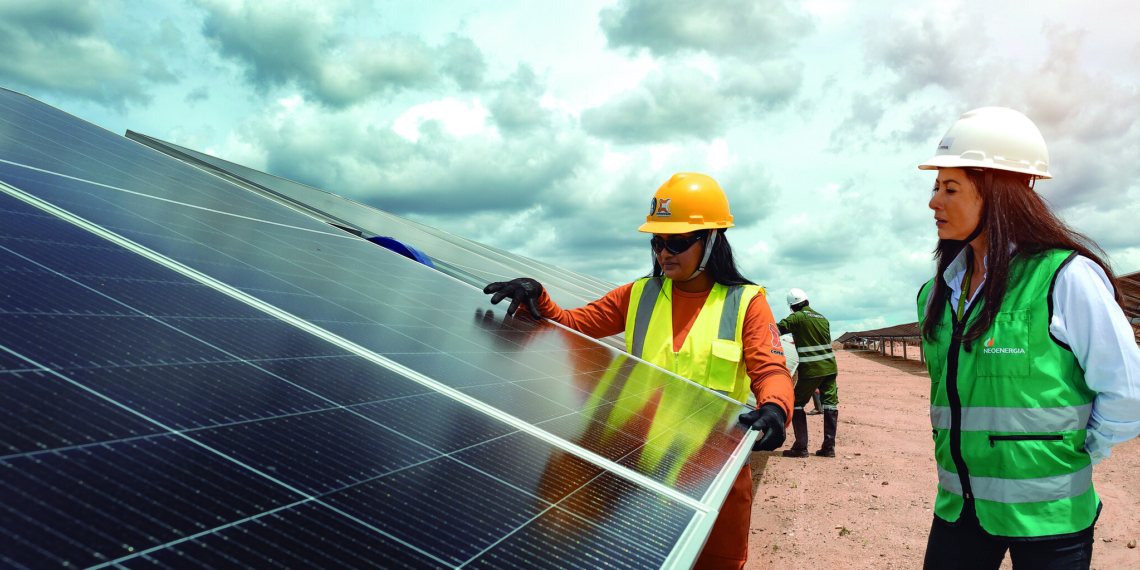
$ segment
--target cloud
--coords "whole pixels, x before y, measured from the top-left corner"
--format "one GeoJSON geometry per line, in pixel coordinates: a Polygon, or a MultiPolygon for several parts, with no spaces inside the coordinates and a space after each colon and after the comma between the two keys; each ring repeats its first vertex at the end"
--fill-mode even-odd
{"type": "Polygon", "coordinates": [[[121,111],[129,104],[145,104],[151,100],[148,90],[150,85],[177,82],[177,77],[168,70],[160,54],[152,49],[129,52],[112,42],[108,37],[98,5],[94,0],[39,0],[35,2],[22,2],[18,0],[1,0],[0,5],[0,77],[8,86],[36,93],[45,92],[86,99],[121,111]]]}
{"type": "Polygon", "coordinates": [[[241,63],[245,67],[248,80],[264,93],[273,88],[294,84],[309,98],[335,108],[340,108],[407,90],[420,90],[437,87],[443,77],[450,77],[462,89],[473,89],[481,84],[486,67],[481,51],[470,39],[453,35],[442,47],[432,47],[415,35],[392,34],[380,36],[354,35],[345,30],[346,22],[368,19],[374,14],[360,2],[346,1],[296,2],[281,0],[226,2],[219,0],[194,0],[206,12],[202,32],[222,56],[241,63]]]}
{"type": "Polygon", "coordinates": [[[441,73],[452,78],[461,89],[468,90],[473,90],[481,87],[487,70],[487,65],[482,52],[474,42],[469,38],[452,35],[448,42],[440,48],[441,73]]]}
{"type": "Polygon", "coordinates": [[[989,41],[982,26],[970,18],[938,18],[928,16],[916,21],[893,21],[869,32],[867,49],[870,67],[882,66],[894,74],[895,78],[886,90],[896,101],[903,101],[931,85],[953,90],[959,89],[994,71],[987,68],[990,63],[987,48],[989,41]]]}
{"type": "Polygon", "coordinates": [[[186,95],[185,100],[186,103],[192,105],[209,99],[210,95],[209,88],[206,86],[201,86],[191,91],[186,95]]]}
{"type": "Polygon", "coordinates": [[[732,62],[722,66],[722,75],[719,88],[723,95],[745,99],[762,110],[770,110],[789,102],[802,87],[804,66],[801,62],[789,59],[766,61],[749,65],[742,62],[732,62]]]}
{"type": "Polygon", "coordinates": [[[584,110],[581,114],[582,126],[589,134],[617,142],[630,144],[691,139],[710,140],[722,132],[728,119],[730,100],[717,90],[714,78],[696,68],[684,67],[649,74],[637,88],[620,94],[600,106],[584,110]]]}
{"type": "Polygon", "coordinates": [[[521,62],[511,77],[498,88],[498,93],[492,101],[489,108],[492,118],[500,130],[508,133],[521,132],[546,124],[552,114],[550,110],[543,107],[540,99],[546,91],[545,85],[541,82],[530,65],[521,62]]]}
{"type": "Polygon", "coordinates": [[[813,30],[811,15],[792,7],[785,0],[620,0],[617,4],[603,9],[599,13],[600,25],[610,47],[630,49],[636,51],[647,50],[655,56],[665,56],[685,52],[704,52],[718,56],[737,56],[767,59],[785,54],[793,44],[813,30]]]}
{"type": "Polygon", "coordinates": [[[466,216],[482,212],[518,212],[536,204],[560,180],[570,177],[588,154],[584,136],[562,124],[509,136],[495,136],[494,131],[474,124],[461,115],[479,112],[481,108],[456,102],[438,105],[424,104],[424,116],[417,118],[414,138],[394,131],[391,124],[377,121],[373,103],[335,111],[297,100],[277,107],[243,123],[233,144],[247,155],[236,160],[251,162],[249,155],[274,174],[309,184],[386,210],[402,214],[449,213],[466,216]],[[450,129],[444,120],[454,122],[450,129]]]}

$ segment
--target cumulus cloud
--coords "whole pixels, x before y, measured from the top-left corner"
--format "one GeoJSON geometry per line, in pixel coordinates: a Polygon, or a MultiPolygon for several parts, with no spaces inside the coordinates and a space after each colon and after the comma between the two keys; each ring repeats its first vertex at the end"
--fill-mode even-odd
{"type": "MultiPolygon", "coordinates": [[[[376,120],[376,110],[367,105],[337,110],[324,110],[318,105],[292,101],[287,108],[278,107],[247,121],[239,128],[237,143],[273,173],[318,187],[391,211],[404,214],[449,212],[470,216],[480,211],[515,212],[531,206],[559,180],[569,177],[586,156],[582,134],[551,127],[509,137],[498,137],[487,129],[465,128],[452,133],[443,120],[428,118],[419,123],[414,138],[395,132],[390,124],[376,120]]],[[[477,106],[449,105],[443,110],[481,112],[477,106]]]]}
{"type": "Polygon", "coordinates": [[[786,53],[793,44],[813,29],[813,22],[808,14],[791,6],[784,0],[620,0],[617,4],[600,10],[599,21],[609,46],[639,51],[644,49],[656,56],[698,51],[720,56],[745,56],[766,59],[786,53]]]}
{"type": "Polygon", "coordinates": [[[869,33],[867,51],[872,66],[881,66],[891,71],[895,77],[886,90],[896,101],[906,99],[929,86],[937,86],[953,90],[968,84],[973,85],[978,77],[994,73],[986,67],[993,64],[987,56],[988,38],[983,27],[969,18],[938,18],[928,16],[916,21],[894,21],[869,33]]]}
{"type": "Polygon", "coordinates": [[[717,90],[714,78],[696,68],[685,67],[649,74],[637,88],[618,95],[600,106],[582,111],[581,118],[583,128],[592,135],[623,143],[640,143],[686,139],[690,138],[710,140],[722,132],[728,117],[730,100],[717,90]]]}
{"type": "MultiPolygon", "coordinates": [[[[0,0],[0,77],[8,86],[33,92],[45,92],[85,99],[109,107],[121,110],[128,104],[145,104],[151,99],[147,88],[155,84],[176,82],[177,78],[167,67],[160,54],[154,49],[126,50],[109,39],[97,3],[93,0],[39,0],[35,2],[23,2],[19,0],[0,0]]],[[[160,44],[169,39],[170,30],[165,24],[156,41],[160,44]]],[[[148,34],[146,30],[137,30],[140,35],[148,34]]]]}
{"type": "Polygon", "coordinates": [[[208,100],[210,95],[208,87],[204,86],[201,86],[188,92],[185,98],[185,102],[191,105],[208,100]]]}
{"type": "Polygon", "coordinates": [[[531,66],[521,62],[511,77],[500,86],[489,108],[492,117],[499,130],[509,133],[524,131],[546,124],[552,114],[550,110],[543,107],[540,99],[546,91],[545,85],[540,80],[531,66]]]}
{"type": "Polygon", "coordinates": [[[345,28],[347,22],[368,18],[374,14],[363,3],[346,0],[303,2],[279,0],[228,2],[220,0],[194,0],[206,13],[201,33],[213,43],[220,54],[243,65],[250,81],[261,91],[292,84],[303,91],[309,98],[337,108],[410,89],[424,89],[437,86],[443,77],[451,77],[460,88],[471,89],[481,85],[486,67],[481,51],[469,38],[453,36],[442,46],[432,47],[415,35],[390,34],[377,37],[350,34],[345,28]]]}

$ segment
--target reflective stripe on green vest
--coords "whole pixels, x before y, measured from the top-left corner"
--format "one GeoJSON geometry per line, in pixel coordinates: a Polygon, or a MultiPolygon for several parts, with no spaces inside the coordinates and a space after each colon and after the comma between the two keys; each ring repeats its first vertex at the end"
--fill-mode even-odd
{"type": "Polygon", "coordinates": [[[634,283],[627,315],[625,336],[627,351],[635,356],[711,389],[719,391],[740,402],[746,402],[751,389],[742,351],[742,327],[748,305],[755,296],[764,292],[762,288],[748,285],[727,287],[719,284],[713,286],[679,352],[673,352],[672,303],[672,281],[665,278],[644,278],[634,283]]]}
{"type": "MultiPolygon", "coordinates": [[[[968,329],[985,304],[980,296],[966,312],[965,323],[957,323],[947,300],[934,343],[923,339],[923,348],[931,378],[931,416],[939,481],[935,514],[952,523],[960,517],[966,499],[973,499],[979,523],[991,535],[1010,537],[1043,537],[1079,532],[1094,523],[1099,500],[1092,486],[1090,458],[1083,448],[1095,393],[1085,385],[1083,373],[1071,351],[1054,341],[1049,334],[1052,289],[1056,274],[1075,255],[1068,251],[1055,250],[1037,255],[1017,255],[1011,263],[1008,289],[993,326],[966,350],[955,337],[968,329]]],[[[926,323],[928,297],[933,287],[933,280],[923,287],[918,300],[919,322],[926,323]]]]}

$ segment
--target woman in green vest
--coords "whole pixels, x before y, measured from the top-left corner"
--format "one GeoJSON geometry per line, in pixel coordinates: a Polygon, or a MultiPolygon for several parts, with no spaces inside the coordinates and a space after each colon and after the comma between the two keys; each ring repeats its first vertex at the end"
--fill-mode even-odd
{"type": "Polygon", "coordinates": [[[1102,506],[1091,482],[1092,465],[1109,456],[1111,447],[1140,433],[1140,352],[1121,306],[1122,298],[1103,252],[1089,239],[1066,226],[1034,190],[1035,180],[1051,178],[1045,142],[1035,125],[1025,116],[1011,109],[988,107],[965,113],[941,139],[935,157],[918,168],[939,171],[930,203],[938,227],[937,274],[920,290],[917,307],[931,384],[931,419],[939,484],[924,569],[998,569],[1008,550],[1015,569],[1089,569],[1094,526],[1102,506]]]}
{"type": "MultiPolygon", "coordinates": [[[[490,284],[484,290],[495,304],[510,297],[509,315],[522,306],[531,315],[547,318],[597,339],[624,332],[627,352],[741,403],[754,396],[758,408],[740,416],[741,422],[763,433],[753,450],[775,450],[783,444],[794,395],[777,327],[763,290],[738,273],[724,230],[734,226],[726,195],[714,179],[699,173],[678,173],[659,187],[652,201],[649,214],[638,230],[653,235],[650,244],[653,254],[652,275],[615,289],[586,307],[564,310],[557,306],[536,280],[525,278],[490,284]]],[[[698,570],[741,570],[747,560],[750,517],[753,500],[750,466],[746,464],[739,472],[693,569],[698,570]]],[[[661,458],[652,448],[697,451],[704,433],[649,434],[655,445],[640,450],[639,465],[654,464],[661,458]]],[[[654,420],[672,411],[662,404],[654,420]]],[[[672,425],[663,418],[658,427],[672,425]]],[[[621,420],[611,417],[608,424],[621,420]]]]}

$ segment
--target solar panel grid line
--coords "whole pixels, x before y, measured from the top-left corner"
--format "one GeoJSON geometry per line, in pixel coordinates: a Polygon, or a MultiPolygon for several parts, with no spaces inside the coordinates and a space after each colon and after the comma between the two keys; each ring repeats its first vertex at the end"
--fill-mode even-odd
{"type": "Polygon", "coordinates": [[[51,171],[11,161],[0,159],[0,163],[8,164],[44,173],[94,185],[147,198],[218,214],[284,227],[297,230],[317,233],[351,239],[352,235],[341,235],[344,233],[325,232],[281,223],[214,209],[151,195],[97,182],[51,171]]]}
{"type": "MultiPolygon", "coordinates": [[[[75,119],[92,128],[92,132],[101,135],[105,137],[104,142],[109,142],[113,144],[132,144],[119,141],[126,141],[126,139],[101,127],[74,115],[65,113],[70,119],[75,119]]],[[[18,113],[22,116],[26,117],[39,123],[41,127],[54,131],[61,136],[67,136],[76,137],[80,133],[70,132],[66,132],[59,128],[53,125],[49,125],[39,120],[22,113],[18,113]]],[[[19,127],[16,127],[21,129],[23,133],[30,137],[37,137],[44,140],[48,144],[62,149],[63,147],[59,145],[49,138],[44,136],[40,133],[19,127]]],[[[0,87],[0,93],[11,93],[53,109],[58,110],[34,98],[15,91],[0,87]]],[[[81,152],[70,149],[81,156],[97,162],[110,170],[123,173],[117,169],[81,152]]],[[[135,166],[140,166],[152,173],[161,176],[162,174],[154,170],[148,165],[143,165],[135,163],[135,166]]],[[[21,145],[22,148],[29,149],[43,154],[39,149],[26,145],[21,145]]],[[[19,101],[8,99],[14,103],[27,106],[27,101],[19,101]]],[[[199,191],[191,185],[186,185],[187,189],[193,192],[199,191]]],[[[123,157],[116,155],[112,152],[105,149],[102,150],[111,154],[116,158],[123,159],[123,157]]],[[[206,180],[213,181],[220,180],[215,176],[209,176],[206,180]]],[[[245,205],[253,205],[256,203],[246,199],[245,205]]],[[[185,163],[175,161],[179,166],[186,167],[185,163]]],[[[0,102],[0,108],[9,108],[2,102],[0,102]]],[[[131,177],[141,182],[146,183],[132,174],[131,177]]],[[[11,138],[1,133],[0,133],[0,137],[11,138]]],[[[197,172],[201,169],[190,169],[197,172]]],[[[234,194],[233,196],[242,196],[234,194]]],[[[263,207],[261,211],[265,211],[263,207]]]]}
{"type": "Polygon", "coordinates": [[[0,182],[0,190],[35,207],[39,208],[170,269],[213,288],[227,295],[263,311],[329,342],[421,383],[487,414],[571,452],[605,468],[702,512],[709,512],[709,506],[648,477],[549,433],[407,367],[296,317],[198,271],[162,255],[45,201],[24,192],[6,183],[0,182]]]}
{"type": "MultiPolygon", "coordinates": [[[[173,145],[163,145],[155,139],[128,129],[125,134],[125,138],[176,158],[191,166],[213,175],[221,177],[232,183],[240,185],[250,185],[273,196],[279,201],[294,209],[300,209],[313,216],[317,212],[303,203],[232,172],[227,171],[200,160],[187,153],[180,150],[173,145]]],[[[321,211],[322,216],[327,218],[326,223],[333,222],[359,230],[366,230],[348,221],[321,211]]]]}
{"type": "MultiPolygon", "coordinates": [[[[373,402],[367,402],[348,406],[344,406],[319,394],[312,392],[301,386],[298,386],[287,379],[271,373],[270,374],[285,382],[295,386],[329,402],[332,406],[328,408],[308,410],[289,414],[279,414],[272,417],[274,420],[288,417],[319,413],[334,410],[347,410],[352,411],[352,408],[371,404],[373,402]]],[[[223,427],[239,425],[245,423],[250,423],[263,421],[267,418],[255,418],[247,420],[221,424],[216,424],[175,431],[180,434],[189,433],[200,430],[213,429],[219,427],[223,427]]],[[[95,443],[77,446],[73,446],[66,448],[54,448],[50,450],[3,456],[5,460],[16,457],[28,456],[55,451],[60,451],[64,449],[73,449],[85,447],[89,445],[97,445],[109,443],[109,440],[95,443]]],[[[13,252],[6,247],[0,246],[0,249],[7,251],[62,277],[83,287],[90,289],[87,285],[76,282],[68,276],[60,274],[52,269],[42,265],[34,260],[28,259],[17,252],[13,252]]],[[[224,350],[214,346],[207,341],[196,337],[184,331],[179,331],[197,341],[225,352],[224,350]]],[[[420,393],[411,395],[393,398],[388,398],[382,401],[386,403],[406,398],[413,398],[422,396],[420,393]]],[[[381,423],[373,422],[383,428],[403,437],[408,437],[407,435],[395,431],[381,423]]],[[[460,448],[451,452],[443,452],[438,450],[443,456],[447,456],[469,448],[460,448]]],[[[252,365],[258,367],[249,361],[235,357],[234,361],[252,365]]],[[[505,434],[500,436],[486,440],[476,445],[481,445],[510,434],[505,434]]],[[[121,304],[134,311],[139,310],[113,298],[112,300],[121,304]]],[[[129,438],[115,441],[126,441],[132,439],[140,439],[153,436],[140,436],[140,438],[129,438]]],[[[151,316],[140,311],[140,316],[158,320],[151,316]]],[[[0,347],[15,355],[19,354],[1,345],[0,347]]],[[[424,445],[431,446],[414,439],[412,441],[424,445]]],[[[473,466],[468,466],[478,471],[483,471],[473,466]]],[[[102,292],[91,290],[97,294],[103,295],[102,292]]],[[[363,419],[370,420],[372,419],[362,415],[363,419]]],[[[565,415],[573,415],[572,411],[565,415]]],[[[540,394],[535,393],[537,396],[542,397],[540,394]]],[[[490,473],[486,475],[493,477],[490,473]]],[[[533,391],[528,390],[528,392],[534,393],[533,391]]],[[[401,470],[407,467],[396,470],[397,471],[401,470]]],[[[506,484],[510,485],[510,483],[504,482],[506,484]]],[[[387,474],[396,472],[394,471],[387,474]]]]}
{"type": "MultiPolygon", "coordinates": [[[[358,518],[320,499],[321,496],[330,494],[334,491],[330,491],[320,495],[312,496],[308,496],[305,500],[268,512],[259,514],[245,519],[241,519],[225,525],[211,529],[172,543],[168,543],[144,550],[92,567],[93,568],[101,568],[120,563],[133,558],[168,547],[174,544],[206,535],[215,533],[225,529],[260,517],[269,514],[307,502],[311,501],[315,503],[323,505],[340,514],[391,538],[399,541],[398,537],[393,537],[389,534],[358,518]]],[[[461,448],[432,457],[423,460],[385,473],[369,479],[356,482],[349,486],[361,485],[370,481],[393,475],[403,470],[410,469],[422,464],[439,459],[441,457],[449,457],[459,453],[467,451],[472,448],[479,447],[516,432],[510,432],[510,433],[498,436],[473,445],[468,447],[461,448]]],[[[164,436],[173,434],[180,435],[203,429],[212,429],[220,426],[209,426],[186,430],[177,430],[161,423],[143,414],[137,412],[99,393],[77,383],[71,382],[77,386],[85,389],[117,405],[142,417],[148,421],[153,422],[168,431],[160,434],[154,434],[144,437],[149,437],[164,436]]],[[[261,475],[265,475],[263,472],[253,468],[251,466],[194,439],[188,438],[191,441],[200,445],[206,449],[211,451],[261,475]]],[[[45,367],[12,350],[0,344],[0,349],[4,350],[32,364],[38,370],[45,372],[54,374],[66,380],[69,380],[56,372],[45,367]]],[[[499,479],[492,474],[485,471],[475,466],[467,465],[470,468],[480,472],[520,491],[526,493],[526,490],[518,487],[506,481],[499,479]]],[[[91,445],[104,445],[143,438],[126,438],[128,439],[113,441],[103,441],[91,445]]],[[[56,448],[51,450],[47,450],[41,453],[50,453],[62,451],[66,448],[56,448]]],[[[440,560],[429,553],[425,553],[416,548],[416,550],[437,560],[442,563],[447,564],[447,562],[440,560]]],[[[284,483],[282,483],[295,492],[303,493],[305,491],[291,487],[284,483]]],[[[6,461],[19,456],[17,455],[10,455],[2,458],[6,461]]],[[[307,414],[318,413],[327,410],[315,410],[308,412],[303,412],[307,414]]],[[[511,534],[508,534],[494,544],[496,545],[506,539],[511,534]]],[[[486,551],[492,549],[489,547],[471,559],[473,560],[486,551]]],[[[554,507],[557,503],[551,505],[542,512],[544,513],[554,507]]],[[[277,483],[282,482],[269,476],[269,479],[277,483]]],[[[576,514],[571,512],[570,515],[579,518],[582,518],[576,514]]],[[[250,422],[262,421],[264,418],[254,420],[250,420],[250,422]]],[[[543,514],[541,513],[530,520],[536,519],[543,514]]],[[[276,416],[272,419],[276,419],[287,416],[276,416]]],[[[516,529],[516,531],[522,528],[523,525],[516,529]]],[[[377,424],[385,428],[382,424],[377,424]]],[[[589,522],[584,519],[584,522],[589,522]]]]}
{"type": "MultiPolygon", "coordinates": [[[[474,561],[486,554],[518,532],[540,518],[544,515],[557,507],[557,506],[570,497],[569,493],[565,497],[554,503],[552,503],[539,513],[533,516],[532,518],[509,533],[503,536],[463,563],[456,567],[456,570],[461,570],[474,561]]],[[[598,474],[581,486],[584,487],[602,476],[604,472],[598,474]]]]}
{"type": "MultiPolygon", "coordinates": [[[[76,382],[68,377],[0,344],[0,349],[21,359],[28,362],[43,372],[53,375],[107,402],[158,426],[166,431],[166,435],[175,435],[270,481],[292,492],[315,502],[321,502],[318,498],[234,457],[174,429],[153,418],[139,412],[80,383],[76,382]]],[[[422,554],[436,559],[436,557],[379,529],[373,528],[373,530],[401,543],[405,546],[422,554]]],[[[131,555],[90,568],[100,568],[137,556],[131,555]]],[[[342,512],[345,517],[355,518],[342,512]]],[[[334,510],[340,510],[330,506],[334,510]]]]}

